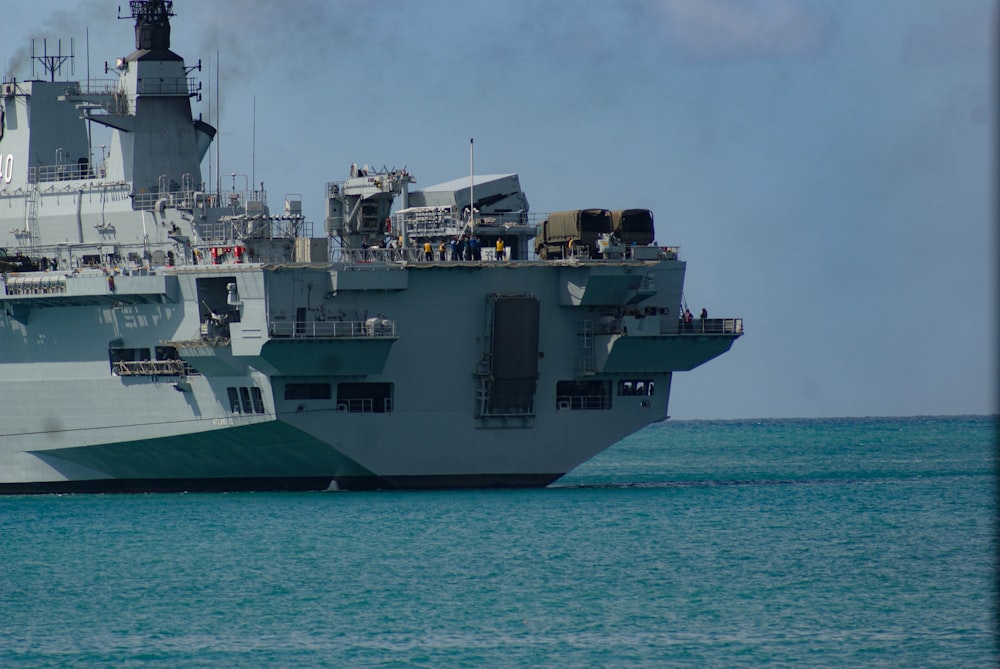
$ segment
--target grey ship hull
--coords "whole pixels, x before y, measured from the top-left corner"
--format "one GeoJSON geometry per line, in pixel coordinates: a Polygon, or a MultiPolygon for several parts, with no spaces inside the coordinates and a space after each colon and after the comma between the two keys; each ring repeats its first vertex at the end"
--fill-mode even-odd
{"type": "MultiPolygon", "coordinates": [[[[692,367],[730,348],[733,332],[685,333],[670,315],[632,319],[632,334],[601,334],[587,303],[619,302],[638,287],[661,286],[661,297],[678,301],[684,264],[674,259],[645,262],[352,264],[162,268],[156,276],[119,276],[113,289],[100,277],[68,276],[63,293],[26,293],[9,277],[2,298],[7,315],[0,322],[0,393],[6,416],[0,439],[0,492],[347,489],[545,485],[642,426],[665,418],[671,373],[692,367]],[[524,313],[507,313],[508,325],[496,320],[496,301],[510,294],[537,308],[538,319],[529,324],[527,341],[537,340],[517,408],[490,409],[482,394],[502,371],[483,367],[498,352],[489,340],[503,327],[523,328],[524,313]],[[243,316],[226,339],[203,338],[198,295],[219,282],[235,283],[243,316]],[[152,348],[166,341],[178,347],[189,365],[183,375],[161,366],[114,371],[109,348],[152,348]],[[392,406],[375,409],[337,396],[341,385],[390,391],[392,406]],[[576,379],[584,376],[605,389],[559,397],[559,383],[576,379]],[[260,406],[231,406],[230,388],[259,390],[260,406]],[[335,320],[284,324],[299,304],[335,320]],[[653,381],[647,394],[622,396],[615,393],[622,379],[653,381]],[[364,330],[365,314],[385,315],[386,334],[364,330]],[[329,328],[334,323],[358,323],[361,330],[329,328]],[[302,399],[302,388],[317,395],[302,399]]],[[[509,351],[495,365],[525,366],[524,355],[509,351]]]]}

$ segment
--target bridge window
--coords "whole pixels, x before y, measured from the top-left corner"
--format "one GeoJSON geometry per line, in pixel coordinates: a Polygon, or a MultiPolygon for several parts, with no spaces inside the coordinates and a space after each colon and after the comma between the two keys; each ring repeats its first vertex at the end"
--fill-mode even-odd
{"type": "Polygon", "coordinates": [[[254,413],[265,413],[261,390],[255,386],[250,389],[252,397],[253,403],[254,413]]]}
{"type": "Polygon", "coordinates": [[[249,388],[245,387],[228,387],[227,392],[229,401],[230,411],[235,414],[265,413],[262,394],[258,387],[254,386],[249,388]]]}
{"type": "Polygon", "coordinates": [[[253,413],[250,397],[249,388],[245,387],[240,387],[239,390],[240,392],[241,404],[244,413],[248,414],[253,413]]]}
{"type": "Polygon", "coordinates": [[[238,390],[234,387],[228,387],[227,389],[230,406],[230,411],[233,413],[242,413],[239,398],[238,390]]]}
{"type": "Polygon", "coordinates": [[[654,381],[650,379],[625,379],[618,382],[617,394],[620,396],[650,396],[654,395],[654,381]]]}

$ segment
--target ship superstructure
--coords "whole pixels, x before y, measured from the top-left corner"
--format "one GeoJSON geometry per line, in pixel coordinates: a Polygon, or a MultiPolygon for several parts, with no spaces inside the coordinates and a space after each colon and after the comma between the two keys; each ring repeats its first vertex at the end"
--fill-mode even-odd
{"type": "Polygon", "coordinates": [[[115,64],[117,79],[97,85],[51,81],[4,81],[0,95],[0,492],[195,490],[345,489],[545,485],[639,428],[665,418],[671,378],[725,352],[743,332],[740,318],[684,319],[682,290],[685,265],[676,248],[624,241],[612,232],[586,244],[569,234],[551,242],[544,260],[532,255],[530,241],[548,221],[531,216],[517,174],[477,175],[418,190],[408,170],[351,166],[346,180],[327,183],[325,221],[316,237],[297,198],[286,198],[281,214],[270,213],[265,191],[233,179],[229,191],[205,187],[199,167],[217,131],[191,113],[199,88],[181,57],[170,51],[171,1],[132,0],[137,50],[115,64]],[[110,127],[112,140],[103,161],[93,160],[86,123],[110,127]]]}

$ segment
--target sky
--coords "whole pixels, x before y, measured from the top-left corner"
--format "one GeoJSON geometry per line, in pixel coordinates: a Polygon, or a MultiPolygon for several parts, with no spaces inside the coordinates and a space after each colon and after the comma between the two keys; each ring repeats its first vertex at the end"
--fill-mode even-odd
{"type": "MultiPolygon", "coordinates": [[[[214,124],[219,116],[221,173],[266,186],[272,210],[281,209],[285,194],[301,194],[305,215],[322,230],[324,183],[346,178],[350,163],[408,168],[420,188],[469,174],[469,139],[474,137],[476,173],[518,173],[533,213],[580,208],[652,208],[659,244],[678,246],[687,266],[685,297],[693,313],[743,318],[746,334],[722,357],[674,378],[669,413],[674,419],[981,414],[997,412],[996,74],[998,10],[996,0],[414,0],[175,0],[171,47],[191,65],[201,60],[205,95],[194,108],[214,124]]],[[[74,41],[76,78],[104,78],[104,63],[133,51],[132,21],[119,20],[115,0],[48,0],[6,4],[0,24],[0,62],[4,73],[29,78],[31,39],[74,41]]]]}

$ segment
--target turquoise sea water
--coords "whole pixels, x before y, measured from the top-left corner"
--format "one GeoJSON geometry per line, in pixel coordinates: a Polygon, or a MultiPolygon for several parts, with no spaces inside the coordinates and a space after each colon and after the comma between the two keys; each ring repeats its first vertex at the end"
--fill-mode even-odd
{"type": "Polygon", "coordinates": [[[675,666],[995,667],[998,662],[996,577],[997,421],[986,417],[666,422],[635,435],[547,489],[456,492],[31,496],[0,498],[0,667],[675,666]]]}

